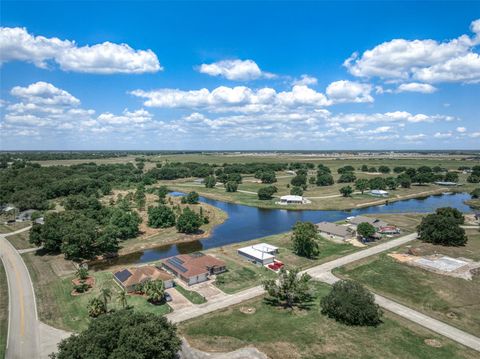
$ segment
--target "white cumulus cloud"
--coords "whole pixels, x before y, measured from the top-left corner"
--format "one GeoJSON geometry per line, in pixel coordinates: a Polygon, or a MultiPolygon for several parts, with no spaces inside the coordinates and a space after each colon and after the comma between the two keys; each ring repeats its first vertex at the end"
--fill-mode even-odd
{"type": "Polygon", "coordinates": [[[334,103],[351,102],[359,103],[364,102],[373,102],[374,100],[370,94],[372,90],[372,86],[369,84],[354,82],[346,80],[342,80],[340,81],[333,82],[326,88],[326,93],[328,96],[334,103]]]}
{"type": "Polygon", "coordinates": [[[416,92],[428,94],[433,93],[438,90],[435,87],[429,84],[413,82],[409,83],[400,84],[398,88],[397,87],[397,92],[416,92]]]}
{"type": "Polygon", "coordinates": [[[220,76],[229,80],[240,81],[245,81],[254,80],[262,77],[265,78],[272,78],[276,76],[268,72],[262,71],[255,61],[249,59],[245,60],[236,59],[234,60],[224,60],[208,64],[202,64],[199,68],[199,72],[213,76],[220,76]]]}
{"type": "Polygon", "coordinates": [[[24,28],[14,27],[16,28],[0,27],[0,64],[15,60],[29,62],[40,68],[47,68],[50,62],[58,64],[62,70],[85,73],[105,74],[122,73],[148,73],[160,71],[163,69],[155,53],[151,50],[136,50],[125,44],[116,44],[109,42],[79,47],[74,41],[32,35],[24,28]]]}

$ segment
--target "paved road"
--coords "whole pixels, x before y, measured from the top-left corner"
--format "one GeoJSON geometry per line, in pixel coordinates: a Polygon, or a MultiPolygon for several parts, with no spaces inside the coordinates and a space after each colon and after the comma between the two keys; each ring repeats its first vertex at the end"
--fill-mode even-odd
{"type": "Polygon", "coordinates": [[[46,358],[48,354],[56,349],[56,344],[63,338],[70,334],[62,331],[61,331],[39,322],[37,315],[35,296],[30,276],[21,256],[5,237],[28,230],[30,228],[25,228],[18,231],[0,235],[0,256],[5,268],[6,272],[9,290],[9,326],[6,355],[6,359],[21,359],[46,358]]]}
{"type": "MultiPolygon", "coordinates": [[[[387,298],[375,294],[376,302],[382,307],[402,317],[412,321],[426,328],[480,352],[480,338],[477,337],[437,320],[387,298]]],[[[330,272],[334,269],[359,260],[380,253],[409,242],[416,238],[417,234],[413,233],[369,248],[334,260],[309,269],[303,272],[310,274],[314,279],[330,284],[340,280],[330,272]]],[[[200,316],[216,310],[225,308],[259,296],[265,293],[262,286],[257,286],[217,300],[215,299],[201,305],[192,307],[182,312],[173,312],[168,315],[169,319],[175,322],[180,322],[200,316]]]]}

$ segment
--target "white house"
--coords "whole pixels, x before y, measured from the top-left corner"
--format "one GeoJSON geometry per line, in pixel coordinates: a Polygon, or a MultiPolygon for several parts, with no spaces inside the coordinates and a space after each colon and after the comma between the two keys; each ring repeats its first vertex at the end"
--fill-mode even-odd
{"type": "Polygon", "coordinates": [[[381,197],[388,197],[389,193],[388,191],[375,189],[373,190],[371,190],[370,193],[372,196],[381,197]]]}
{"type": "Polygon", "coordinates": [[[292,204],[306,204],[311,203],[310,201],[302,196],[292,195],[286,195],[280,197],[280,201],[275,203],[283,205],[292,204]]]}
{"type": "Polygon", "coordinates": [[[278,247],[276,247],[266,243],[257,244],[250,246],[244,247],[237,250],[238,255],[251,262],[255,264],[266,265],[273,263],[275,258],[275,254],[278,253],[278,247]]]}

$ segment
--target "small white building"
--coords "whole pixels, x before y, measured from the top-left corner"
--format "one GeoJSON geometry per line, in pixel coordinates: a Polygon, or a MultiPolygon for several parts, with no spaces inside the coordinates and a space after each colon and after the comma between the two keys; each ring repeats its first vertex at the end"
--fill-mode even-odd
{"type": "Polygon", "coordinates": [[[283,205],[292,204],[306,204],[311,203],[311,202],[302,196],[292,195],[286,195],[280,197],[280,201],[275,203],[283,205]]]}
{"type": "Polygon", "coordinates": [[[371,190],[370,193],[372,196],[381,197],[388,197],[390,192],[383,190],[373,189],[375,190],[371,190]]]}
{"type": "Polygon", "coordinates": [[[275,254],[278,253],[278,247],[276,247],[266,243],[257,244],[250,246],[244,247],[237,250],[238,255],[251,262],[255,264],[266,265],[273,263],[275,258],[275,254]]]}

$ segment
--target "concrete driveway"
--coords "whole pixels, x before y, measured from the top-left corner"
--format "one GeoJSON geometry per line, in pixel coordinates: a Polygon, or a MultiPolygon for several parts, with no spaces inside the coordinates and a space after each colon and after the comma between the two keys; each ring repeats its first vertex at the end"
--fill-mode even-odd
{"type": "Polygon", "coordinates": [[[201,295],[208,300],[210,300],[226,296],[226,294],[216,287],[213,283],[211,280],[209,281],[191,286],[187,289],[192,290],[197,292],[201,295]]]}
{"type": "Polygon", "coordinates": [[[175,311],[180,311],[186,308],[192,307],[194,305],[178,291],[173,287],[172,288],[166,289],[165,292],[167,292],[172,297],[172,301],[168,302],[171,308],[175,311]]]}

